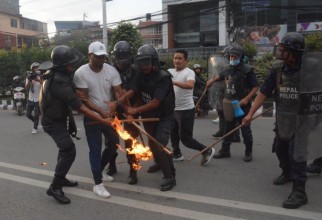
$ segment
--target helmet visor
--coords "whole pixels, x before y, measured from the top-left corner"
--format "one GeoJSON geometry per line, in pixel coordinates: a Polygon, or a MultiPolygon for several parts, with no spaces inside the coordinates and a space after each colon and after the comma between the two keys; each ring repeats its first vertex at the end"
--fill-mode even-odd
{"type": "Polygon", "coordinates": [[[286,61],[288,60],[291,52],[290,48],[286,47],[282,45],[275,45],[273,51],[273,56],[277,59],[281,60],[286,61]]]}
{"type": "Polygon", "coordinates": [[[135,65],[139,68],[141,68],[139,69],[145,68],[151,65],[152,65],[152,60],[151,56],[147,56],[141,55],[143,56],[137,56],[135,61],[135,65]]]}

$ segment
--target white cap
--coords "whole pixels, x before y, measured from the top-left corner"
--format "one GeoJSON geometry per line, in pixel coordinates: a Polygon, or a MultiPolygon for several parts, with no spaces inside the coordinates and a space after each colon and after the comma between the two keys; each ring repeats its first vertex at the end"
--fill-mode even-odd
{"type": "Polygon", "coordinates": [[[196,68],[201,68],[200,64],[194,64],[193,68],[194,66],[194,70],[196,68]]]}
{"type": "Polygon", "coordinates": [[[94,42],[89,45],[88,51],[89,55],[91,53],[93,53],[98,56],[103,55],[107,55],[106,49],[104,44],[100,42],[96,41],[98,42],[94,42]]]}

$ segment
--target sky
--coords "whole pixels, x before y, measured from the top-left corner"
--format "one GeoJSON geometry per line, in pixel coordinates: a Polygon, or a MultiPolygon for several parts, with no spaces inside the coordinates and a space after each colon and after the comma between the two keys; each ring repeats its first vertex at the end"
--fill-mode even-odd
{"type": "MultiPolygon", "coordinates": [[[[20,0],[20,13],[24,17],[47,23],[47,26],[49,35],[54,35],[55,29],[54,21],[64,21],[75,20],[79,21],[83,20],[84,12],[86,16],[85,20],[90,21],[100,21],[101,25],[103,22],[102,0],[51,0],[53,1],[45,0],[20,0]]],[[[138,17],[145,17],[139,20],[145,20],[146,13],[160,13],[162,10],[162,0],[113,0],[106,2],[106,14],[107,24],[138,17]]],[[[160,20],[160,17],[152,17],[152,20],[160,20]]]]}

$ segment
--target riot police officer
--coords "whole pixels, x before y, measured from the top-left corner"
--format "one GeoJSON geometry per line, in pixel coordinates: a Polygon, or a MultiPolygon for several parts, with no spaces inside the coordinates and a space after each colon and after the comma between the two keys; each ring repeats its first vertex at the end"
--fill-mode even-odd
{"type": "MultiPolygon", "coordinates": [[[[243,118],[247,114],[251,107],[251,101],[253,97],[256,93],[259,86],[254,69],[252,66],[243,63],[244,54],[244,50],[241,46],[237,44],[232,44],[228,50],[230,68],[226,70],[219,74],[219,76],[207,81],[207,87],[211,86],[214,82],[219,81],[225,80],[225,84],[223,104],[223,109],[225,120],[225,125],[224,132],[225,134],[229,132],[236,127],[236,122],[240,123],[243,118]],[[234,111],[232,105],[232,101],[238,101],[242,109],[245,114],[241,116],[237,117],[234,116],[234,111]]],[[[246,148],[245,151],[244,161],[248,162],[252,161],[252,156],[253,138],[251,129],[249,124],[241,128],[242,134],[246,148]]],[[[233,135],[229,135],[223,139],[222,148],[214,155],[214,159],[227,158],[231,156],[230,151],[230,146],[233,139],[233,135]]]]}
{"type": "Polygon", "coordinates": [[[102,118],[84,106],[75,93],[73,87],[73,74],[76,68],[76,64],[82,59],[82,55],[75,50],[67,46],[62,45],[54,48],[51,54],[51,58],[54,66],[44,75],[44,82],[40,94],[40,105],[42,114],[41,123],[45,132],[54,140],[58,148],[58,157],[53,180],[47,192],[48,196],[53,196],[57,201],[63,204],[70,204],[70,199],[63,194],[62,187],[64,186],[73,187],[78,185],[78,182],[69,180],[66,177],[67,174],[74,161],[76,154],[76,150],[75,145],[70,135],[75,135],[77,130],[71,113],[71,109],[80,111],[84,114],[102,123],[109,124],[110,121],[102,118]],[[67,128],[67,119],[69,125],[67,128]]]}
{"type": "MultiPolygon", "coordinates": [[[[273,64],[268,76],[261,88],[247,116],[244,118],[243,123],[246,124],[250,122],[257,109],[263,104],[265,99],[270,96],[275,89],[276,102],[277,141],[282,141],[283,143],[277,145],[276,148],[285,148],[276,150],[285,153],[278,156],[280,163],[290,165],[290,172],[293,183],[293,189],[287,200],[283,201],[283,207],[293,209],[297,208],[307,203],[308,199],[305,190],[305,185],[307,178],[307,162],[305,161],[298,162],[294,156],[295,138],[297,115],[297,110],[299,103],[298,97],[299,93],[300,78],[301,60],[305,50],[304,51],[305,44],[304,37],[300,33],[290,32],[285,35],[277,46],[275,46],[274,55],[279,61],[273,64]]],[[[287,181],[288,176],[284,176],[287,181]]]]}
{"type": "MultiPolygon", "coordinates": [[[[136,67],[138,68],[140,76],[137,82],[137,93],[139,97],[138,104],[141,103],[137,107],[129,106],[125,108],[128,115],[134,115],[141,112],[141,118],[148,118],[155,117],[161,119],[157,122],[153,122],[143,123],[145,130],[160,143],[164,146],[167,145],[174,118],[174,113],[175,101],[172,81],[170,73],[164,70],[160,69],[160,61],[156,50],[151,45],[144,45],[138,49],[135,61],[136,67]]],[[[158,165],[160,166],[164,176],[163,181],[160,186],[160,191],[167,191],[172,189],[176,185],[175,172],[172,157],[166,153],[154,142],[149,139],[148,144],[158,165]]]]}
{"type": "MultiPolygon", "coordinates": [[[[131,90],[135,89],[136,84],[135,82],[136,76],[136,72],[133,64],[134,58],[131,45],[126,41],[120,41],[115,44],[113,49],[112,54],[114,58],[114,62],[113,66],[117,69],[120,75],[122,82],[122,87],[124,91],[124,96],[118,99],[117,114],[118,118],[124,118],[124,111],[121,105],[128,101],[126,97],[130,94],[132,97],[131,90]]],[[[130,172],[128,180],[129,185],[136,184],[138,181],[137,176],[137,172],[133,165],[137,163],[136,159],[134,154],[129,154],[127,150],[126,153],[127,159],[130,166],[130,172]]],[[[131,124],[125,122],[124,128],[134,138],[138,137],[139,133],[138,129],[131,124]]],[[[117,154],[117,152],[114,157],[110,160],[108,169],[107,174],[112,176],[116,171],[116,165],[115,161],[117,154]]],[[[132,144],[132,140],[125,140],[125,148],[131,148],[132,144]]],[[[135,105],[134,98],[129,99],[131,107],[135,105]]],[[[139,115],[134,115],[135,119],[139,115]]]]}

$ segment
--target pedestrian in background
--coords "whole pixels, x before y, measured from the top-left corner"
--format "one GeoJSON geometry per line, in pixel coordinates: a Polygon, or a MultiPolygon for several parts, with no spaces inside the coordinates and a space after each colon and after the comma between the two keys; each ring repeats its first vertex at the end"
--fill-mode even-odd
{"type": "Polygon", "coordinates": [[[27,75],[25,86],[25,88],[28,92],[28,99],[26,107],[26,115],[33,123],[32,134],[36,134],[38,131],[38,127],[40,114],[39,101],[39,94],[42,82],[41,76],[39,71],[38,70],[40,64],[36,62],[35,62],[31,64],[30,69],[31,70],[27,75]]]}

